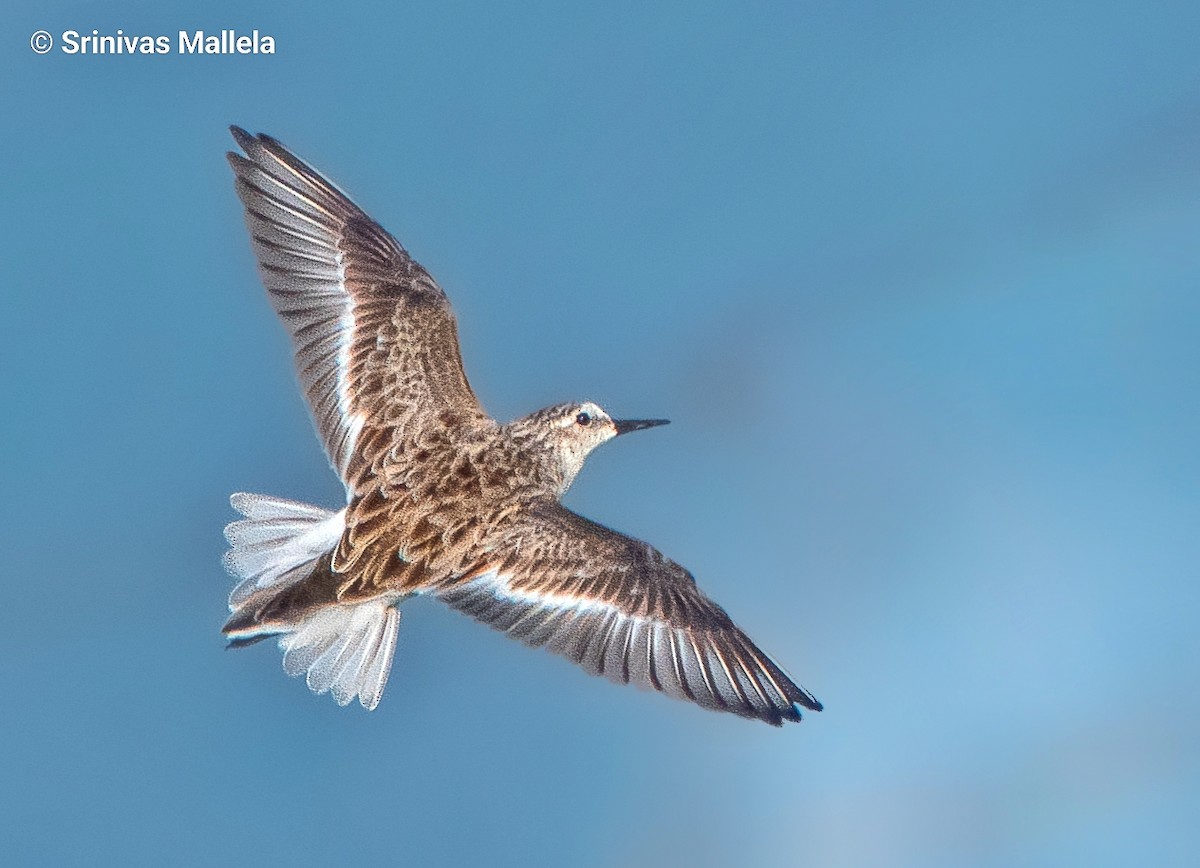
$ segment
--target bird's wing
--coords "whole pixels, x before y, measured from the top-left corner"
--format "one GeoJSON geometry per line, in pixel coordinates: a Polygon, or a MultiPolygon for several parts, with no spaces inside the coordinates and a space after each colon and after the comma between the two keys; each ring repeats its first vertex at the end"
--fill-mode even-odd
{"type": "Polygon", "coordinates": [[[797,685],[731,621],[726,612],[702,593],[689,572],[648,545],[590,521],[549,500],[526,510],[464,578],[438,592],[442,599],[467,614],[533,646],[543,645],[583,666],[588,671],[624,683],[633,682],[704,706],[776,724],[801,719],[798,706],[819,711],[822,704],[797,685]]]}
{"type": "Polygon", "coordinates": [[[292,337],[299,377],[328,457],[350,489],[357,467],[370,464],[370,456],[360,455],[366,442],[390,444],[390,437],[366,438],[364,428],[378,433],[419,428],[438,412],[484,415],[463,371],[454,315],[445,294],[429,274],[384,230],[334,185],[272,138],[232,127],[232,135],[245,154],[228,153],[263,280],[272,303],[292,337]]]}

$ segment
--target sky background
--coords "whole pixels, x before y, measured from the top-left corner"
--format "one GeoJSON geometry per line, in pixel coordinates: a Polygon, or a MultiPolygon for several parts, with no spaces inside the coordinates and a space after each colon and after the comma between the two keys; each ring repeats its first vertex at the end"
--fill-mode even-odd
{"type": "Polygon", "coordinates": [[[5,592],[0,619],[0,854],[8,864],[520,865],[1107,866],[1196,864],[1200,807],[1200,488],[1200,6],[1195,3],[578,3],[215,3],[24,3],[0,11],[0,232],[6,253],[0,349],[0,534],[5,592]],[[673,426],[600,449],[567,497],[569,507],[654,543],[685,566],[828,709],[782,731],[591,678],[561,659],[519,645],[429,600],[406,603],[392,680],[378,711],[339,707],[284,675],[272,644],[226,654],[219,631],[231,582],[220,566],[230,491],[264,492],[337,507],[342,488],[326,465],[293,378],[287,343],[259,284],[224,155],[230,122],[274,134],[337,181],[429,267],[456,304],[469,378],[491,413],[507,419],[559,400],[594,398],[617,416],[668,416],[673,426]],[[277,55],[243,57],[36,56],[28,38],[39,29],[131,34],[257,28],[276,37],[277,55]]]}

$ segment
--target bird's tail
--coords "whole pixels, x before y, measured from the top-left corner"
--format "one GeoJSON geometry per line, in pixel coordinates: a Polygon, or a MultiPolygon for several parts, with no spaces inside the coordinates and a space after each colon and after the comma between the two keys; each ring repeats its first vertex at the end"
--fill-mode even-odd
{"type": "Polygon", "coordinates": [[[305,673],[308,686],[317,694],[330,691],[341,706],[357,697],[368,711],[377,707],[390,671],[400,619],[397,598],[380,597],[344,604],[336,597],[340,583],[330,569],[330,557],[344,530],[345,511],[333,512],[298,502],[261,495],[238,493],[231,496],[231,505],[246,518],[228,524],[224,531],[231,548],[224,556],[225,567],[240,580],[229,596],[231,615],[223,630],[232,647],[241,647],[275,636],[284,655],[283,666],[290,676],[305,673]]]}

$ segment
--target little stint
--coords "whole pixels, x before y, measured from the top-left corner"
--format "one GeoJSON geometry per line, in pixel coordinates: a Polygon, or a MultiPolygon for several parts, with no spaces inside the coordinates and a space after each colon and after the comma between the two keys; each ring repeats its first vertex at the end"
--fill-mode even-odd
{"type": "Polygon", "coordinates": [[[752,642],[697,586],[689,572],[648,545],[588,520],[559,504],[592,450],[615,436],[664,424],[666,420],[617,420],[591,401],[563,403],[501,425],[484,411],[463,373],[454,314],[443,290],[397,241],[329,181],[272,138],[231,128],[241,153],[228,153],[264,285],[292,339],[299,378],[327,455],[345,485],[347,504],[339,512],[264,495],[234,494],[230,502],[245,517],[228,525],[226,566],[240,581],[229,596],[231,615],[223,630],[233,647],[277,637],[289,675],[305,674],[309,688],[374,710],[388,680],[404,598],[426,593],[515,638],[560,653],[592,673],[642,685],[698,705],[776,724],[801,720],[800,707],[819,711],[822,706],[752,642]]]}

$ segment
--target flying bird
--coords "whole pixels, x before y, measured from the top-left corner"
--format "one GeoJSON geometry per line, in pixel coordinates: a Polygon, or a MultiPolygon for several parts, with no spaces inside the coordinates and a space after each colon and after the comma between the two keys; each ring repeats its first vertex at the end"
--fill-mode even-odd
{"type": "Polygon", "coordinates": [[[368,711],[379,704],[396,649],[401,603],[414,594],[429,595],[519,640],[562,654],[591,673],[638,684],[707,707],[778,725],[823,707],[739,629],[722,608],[701,592],[690,573],[649,545],[582,517],[559,504],[592,450],[615,437],[665,424],[663,419],[617,420],[592,401],[562,403],[503,424],[486,414],[464,374],[453,310],[442,288],[404,248],[336,186],[270,136],[230,128],[241,153],[228,153],[261,276],[275,310],[291,335],[299,378],[327,456],[345,485],[346,506],[336,511],[265,495],[234,493],[230,503],[244,518],[227,525],[226,567],[240,580],[229,597],[231,615],[222,630],[233,648],[276,637],[286,671],[344,706],[356,697],[368,711]]]}

